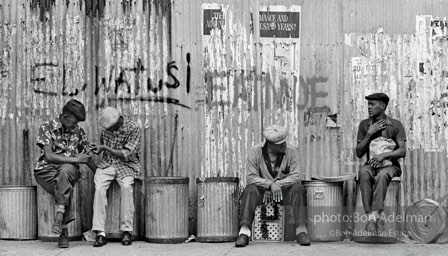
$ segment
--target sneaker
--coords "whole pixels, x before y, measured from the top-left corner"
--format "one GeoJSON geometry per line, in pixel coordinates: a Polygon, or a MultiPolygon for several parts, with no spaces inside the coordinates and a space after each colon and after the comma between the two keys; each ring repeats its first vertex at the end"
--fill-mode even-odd
{"type": "Polygon", "coordinates": [[[55,217],[54,223],[51,231],[56,234],[61,235],[62,233],[62,225],[64,214],[61,212],[57,212],[56,216],[55,217]]]}

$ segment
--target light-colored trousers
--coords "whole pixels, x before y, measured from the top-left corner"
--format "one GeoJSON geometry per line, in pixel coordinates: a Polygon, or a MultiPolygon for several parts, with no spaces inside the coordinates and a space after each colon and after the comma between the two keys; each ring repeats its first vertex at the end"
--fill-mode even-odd
{"type": "Polygon", "coordinates": [[[115,168],[110,166],[104,169],[97,168],[94,178],[95,190],[93,209],[93,223],[92,230],[99,231],[105,231],[107,196],[107,191],[112,181],[116,179],[121,189],[120,218],[120,230],[133,232],[133,219],[135,208],[134,209],[133,191],[134,177],[126,177],[122,179],[116,178],[116,172],[115,168]]]}

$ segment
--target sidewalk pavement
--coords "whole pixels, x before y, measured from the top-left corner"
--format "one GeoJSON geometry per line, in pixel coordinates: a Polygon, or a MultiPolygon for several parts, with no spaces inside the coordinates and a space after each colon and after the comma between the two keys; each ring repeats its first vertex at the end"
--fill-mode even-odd
{"type": "Polygon", "coordinates": [[[93,242],[75,241],[70,242],[70,248],[64,249],[58,249],[55,242],[42,242],[37,240],[29,241],[20,241],[0,240],[0,256],[18,255],[29,256],[37,255],[42,256],[56,256],[102,255],[113,256],[118,255],[122,256],[145,255],[186,255],[190,256],[203,255],[252,255],[256,256],[269,255],[330,255],[334,256],[341,255],[348,256],[377,255],[404,255],[408,256],[427,255],[448,255],[448,244],[408,244],[404,243],[390,244],[361,244],[349,241],[321,243],[314,243],[310,246],[304,247],[292,242],[275,243],[271,242],[251,242],[246,248],[235,248],[233,243],[201,243],[195,242],[180,244],[159,244],[149,243],[142,241],[134,241],[131,246],[122,246],[120,242],[109,242],[104,247],[96,248],[92,247],[93,242]]]}

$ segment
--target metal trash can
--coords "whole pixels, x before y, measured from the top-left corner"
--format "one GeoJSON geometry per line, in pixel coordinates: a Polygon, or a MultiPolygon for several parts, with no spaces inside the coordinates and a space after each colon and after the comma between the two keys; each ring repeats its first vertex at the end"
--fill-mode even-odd
{"type": "Polygon", "coordinates": [[[36,186],[0,186],[0,239],[27,240],[31,240],[36,239],[37,231],[36,186]]]}
{"type": "MultiPolygon", "coordinates": [[[[120,223],[121,193],[120,187],[117,181],[113,180],[107,192],[106,220],[105,232],[108,239],[121,239],[120,223]]],[[[144,213],[141,201],[142,201],[142,181],[135,178],[133,186],[134,211],[133,230],[132,234],[133,240],[137,240],[143,237],[142,231],[144,226],[144,213]]]]}
{"type": "Polygon", "coordinates": [[[401,236],[400,229],[400,224],[399,222],[404,220],[400,209],[401,199],[400,201],[401,178],[397,177],[394,177],[389,184],[384,204],[385,225],[383,234],[371,234],[364,230],[368,220],[368,216],[365,212],[363,207],[359,181],[357,183],[357,198],[355,211],[353,216],[354,226],[353,237],[355,242],[366,243],[393,243],[397,242],[397,237],[401,236]]]}
{"type": "Polygon", "coordinates": [[[342,189],[343,182],[304,181],[303,181],[302,182],[307,192],[308,226],[308,232],[311,241],[341,241],[343,237],[343,217],[342,210],[343,200],[342,189]]]}
{"type": "Polygon", "coordinates": [[[188,239],[188,226],[189,178],[185,177],[150,177],[145,179],[146,195],[146,203],[145,210],[146,228],[145,239],[147,242],[160,243],[181,243],[188,239]]]}
{"type": "Polygon", "coordinates": [[[220,242],[237,241],[239,228],[238,227],[239,196],[239,178],[233,177],[209,177],[211,178],[197,179],[198,199],[197,240],[199,242],[220,242]]]}
{"type": "MultiPolygon", "coordinates": [[[[38,229],[38,239],[47,242],[56,242],[59,236],[51,231],[54,222],[55,212],[56,214],[55,201],[53,195],[45,191],[41,186],[37,186],[37,195],[38,229]]],[[[81,209],[81,202],[79,196],[79,191],[78,186],[74,186],[71,202],[71,209],[74,211],[76,219],[67,225],[68,233],[68,239],[71,241],[76,240],[80,240],[82,236],[82,223],[80,211],[81,209]]]]}

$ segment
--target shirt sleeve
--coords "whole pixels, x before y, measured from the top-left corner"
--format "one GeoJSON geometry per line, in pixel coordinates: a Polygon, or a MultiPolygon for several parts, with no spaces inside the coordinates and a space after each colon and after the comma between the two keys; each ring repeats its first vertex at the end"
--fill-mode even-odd
{"type": "Polygon", "coordinates": [[[99,140],[101,145],[104,145],[104,130],[102,130],[100,136],[99,140]]]}
{"type": "Polygon", "coordinates": [[[247,173],[246,178],[247,180],[247,184],[254,184],[265,188],[268,189],[269,187],[274,181],[267,179],[265,179],[260,176],[259,167],[257,163],[257,157],[254,151],[250,150],[248,154],[247,162],[246,165],[247,173]]]}
{"type": "Polygon", "coordinates": [[[86,148],[89,144],[89,142],[86,134],[84,130],[80,127],[79,135],[80,139],[79,137],[78,151],[80,152],[86,148]]]}
{"type": "Polygon", "coordinates": [[[295,149],[290,152],[292,153],[288,155],[288,163],[287,167],[291,168],[290,169],[290,175],[289,175],[285,178],[281,180],[276,181],[277,184],[282,187],[288,187],[298,183],[300,183],[302,176],[300,169],[298,158],[298,151],[297,153],[295,149]]]}
{"type": "Polygon", "coordinates": [[[37,137],[37,141],[36,144],[41,148],[48,145],[52,145],[51,139],[51,135],[49,125],[46,123],[41,126],[40,126],[37,137]]]}
{"type": "Polygon", "coordinates": [[[122,153],[125,158],[126,161],[129,161],[130,156],[136,153],[140,148],[141,131],[139,127],[133,126],[133,127],[130,132],[130,133],[126,139],[122,149],[121,150],[122,153]]]}
{"type": "Polygon", "coordinates": [[[408,140],[406,139],[406,135],[405,130],[403,124],[399,121],[398,120],[397,128],[396,141],[404,141],[408,140]]]}
{"type": "Polygon", "coordinates": [[[358,144],[365,138],[367,131],[366,132],[364,121],[362,121],[359,126],[358,131],[357,138],[357,142],[358,144]]]}

